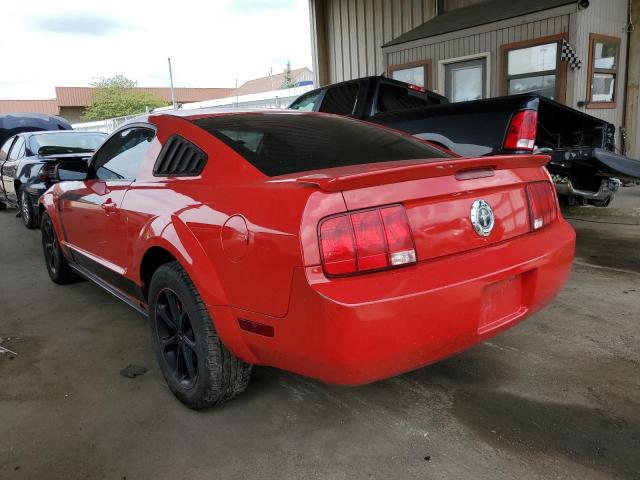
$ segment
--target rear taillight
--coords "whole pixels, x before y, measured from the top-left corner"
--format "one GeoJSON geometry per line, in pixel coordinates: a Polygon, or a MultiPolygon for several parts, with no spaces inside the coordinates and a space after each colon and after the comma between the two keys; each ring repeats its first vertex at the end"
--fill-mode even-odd
{"type": "Polygon", "coordinates": [[[419,92],[424,93],[426,92],[426,89],[420,86],[412,84],[410,84],[406,86],[408,89],[419,92]]]}
{"type": "Polygon", "coordinates": [[[558,211],[557,203],[554,190],[554,186],[548,182],[535,182],[526,185],[526,191],[528,200],[530,216],[530,225],[531,231],[535,231],[551,223],[557,219],[558,211]]]}
{"type": "Polygon", "coordinates": [[[395,205],[350,213],[332,217],[323,221],[319,229],[319,238],[323,267],[326,274],[332,276],[346,275],[390,268],[416,263],[415,246],[404,207],[395,205]]]}
{"type": "Polygon", "coordinates": [[[506,150],[522,150],[533,151],[534,147],[537,127],[537,111],[533,110],[525,110],[516,112],[509,125],[503,147],[506,150]]]}
{"type": "Polygon", "coordinates": [[[44,182],[48,182],[54,180],[56,163],[45,162],[40,169],[38,173],[38,178],[44,182]]]}

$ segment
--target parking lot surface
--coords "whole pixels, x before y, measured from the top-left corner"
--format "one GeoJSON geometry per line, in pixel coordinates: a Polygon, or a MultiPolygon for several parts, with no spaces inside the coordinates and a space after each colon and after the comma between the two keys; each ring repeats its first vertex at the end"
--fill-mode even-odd
{"type": "Polygon", "coordinates": [[[254,479],[283,478],[558,479],[640,479],[640,187],[624,188],[610,209],[574,208],[564,211],[578,233],[576,262],[569,282],[552,305],[506,333],[446,361],[391,379],[359,388],[333,387],[271,368],[255,368],[249,389],[227,405],[202,412],[189,411],[166,388],[153,355],[146,319],[88,281],[60,287],[49,281],[42,258],[39,231],[26,231],[12,209],[0,213],[0,347],[15,353],[0,353],[0,478],[97,478],[254,479]],[[135,378],[125,378],[119,372],[130,364],[145,366],[149,372],[135,378]]]}

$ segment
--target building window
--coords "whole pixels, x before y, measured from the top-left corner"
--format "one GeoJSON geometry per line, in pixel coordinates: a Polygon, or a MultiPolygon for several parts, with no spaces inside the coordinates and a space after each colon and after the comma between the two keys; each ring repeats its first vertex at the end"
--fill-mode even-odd
{"type": "Polygon", "coordinates": [[[620,38],[607,36],[596,34],[590,34],[589,65],[587,88],[587,108],[615,108],[616,104],[616,98],[615,93],[618,70],[620,47],[620,38]]]}
{"type": "Polygon", "coordinates": [[[502,46],[503,70],[504,74],[503,83],[503,94],[536,93],[558,101],[564,101],[564,95],[566,83],[566,63],[561,61],[561,44],[562,36],[555,36],[535,40],[506,45],[502,46]]]}
{"type": "Polygon", "coordinates": [[[488,63],[489,53],[470,57],[463,57],[445,60],[439,62],[439,90],[452,102],[468,101],[486,98],[489,96],[488,85],[488,63]]]}
{"type": "Polygon", "coordinates": [[[423,61],[415,62],[405,64],[389,66],[388,71],[388,76],[392,78],[403,82],[420,86],[426,88],[431,88],[431,60],[427,60],[423,61]]]}

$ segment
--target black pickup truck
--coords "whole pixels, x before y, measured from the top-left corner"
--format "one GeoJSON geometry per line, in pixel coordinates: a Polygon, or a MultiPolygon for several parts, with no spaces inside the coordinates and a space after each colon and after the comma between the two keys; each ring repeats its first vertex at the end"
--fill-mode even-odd
{"type": "Polygon", "coordinates": [[[450,104],[446,97],[417,86],[378,76],[373,76],[336,84],[308,92],[291,103],[290,109],[322,112],[348,116],[397,129],[440,145],[464,156],[479,156],[536,152],[550,155],[550,162],[546,165],[564,202],[575,205],[588,203],[598,206],[607,206],[621,183],[619,179],[632,180],[640,178],[640,161],[615,153],[615,127],[609,123],[536,94],[522,94],[450,104]]]}

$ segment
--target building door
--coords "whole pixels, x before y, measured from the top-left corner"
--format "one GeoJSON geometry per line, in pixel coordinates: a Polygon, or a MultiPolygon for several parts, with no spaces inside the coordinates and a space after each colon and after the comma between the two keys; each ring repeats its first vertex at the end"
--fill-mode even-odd
{"type": "Polygon", "coordinates": [[[478,58],[474,59],[445,64],[445,95],[452,102],[456,102],[476,100],[482,99],[487,97],[487,63],[486,58],[478,58]]]}

